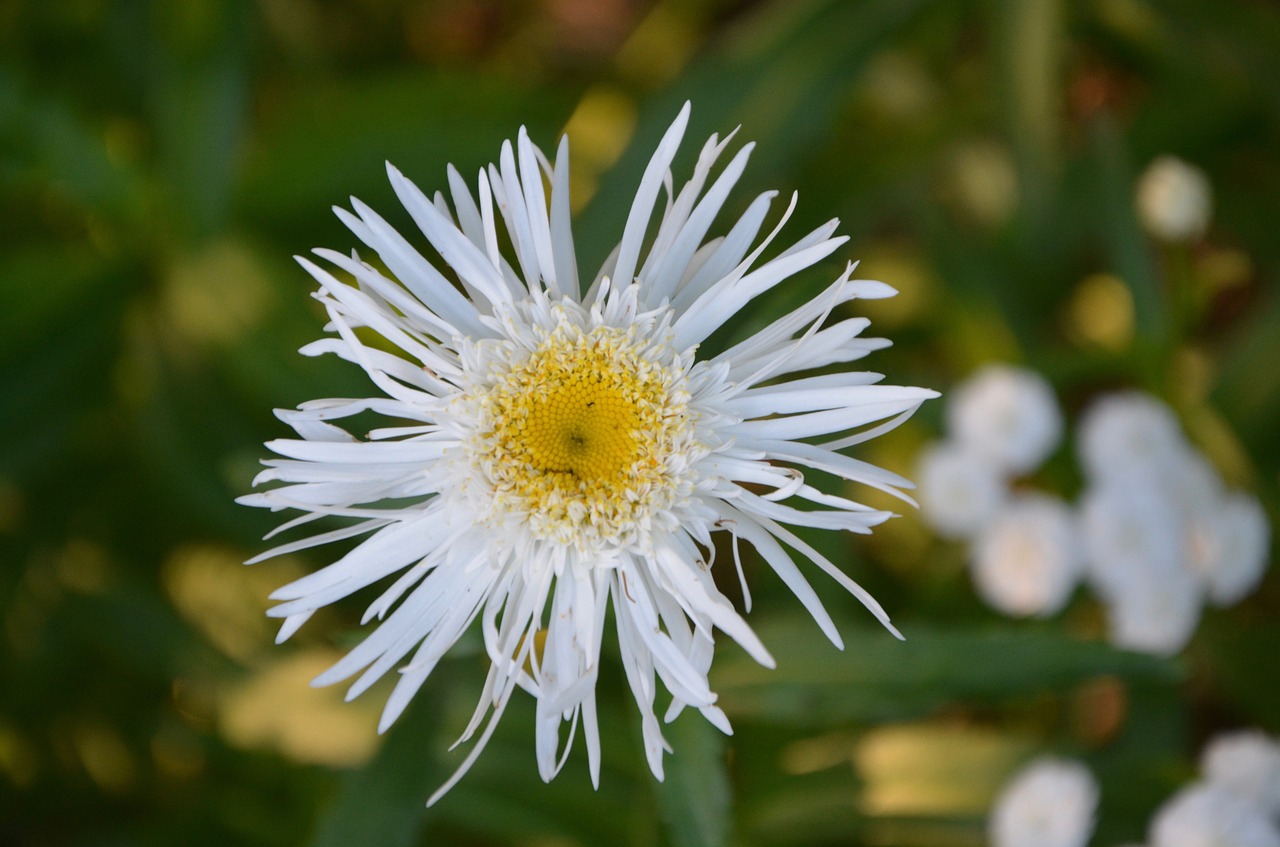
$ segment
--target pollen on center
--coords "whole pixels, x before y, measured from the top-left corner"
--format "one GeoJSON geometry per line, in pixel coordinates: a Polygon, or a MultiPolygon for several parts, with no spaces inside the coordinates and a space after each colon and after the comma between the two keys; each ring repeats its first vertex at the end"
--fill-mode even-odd
{"type": "Polygon", "coordinates": [[[664,392],[660,371],[637,359],[624,341],[609,333],[599,332],[568,337],[552,337],[510,376],[494,398],[495,428],[500,451],[519,466],[516,483],[528,493],[550,488],[561,494],[585,494],[600,486],[625,486],[647,448],[650,453],[662,426],[664,392]]]}
{"type": "Polygon", "coordinates": [[[622,381],[589,371],[567,374],[563,381],[527,398],[527,413],[522,438],[531,463],[537,470],[550,473],[568,473],[584,480],[602,480],[613,476],[629,467],[635,461],[638,443],[637,432],[643,423],[643,416],[622,381]]]}
{"type": "Polygon", "coordinates": [[[483,464],[500,508],[523,516],[536,536],[571,541],[630,533],[638,517],[669,498],[673,484],[667,465],[674,445],[687,437],[687,392],[674,389],[682,375],[653,360],[626,330],[601,326],[588,331],[562,326],[502,376],[486,395],[483,464]]]}

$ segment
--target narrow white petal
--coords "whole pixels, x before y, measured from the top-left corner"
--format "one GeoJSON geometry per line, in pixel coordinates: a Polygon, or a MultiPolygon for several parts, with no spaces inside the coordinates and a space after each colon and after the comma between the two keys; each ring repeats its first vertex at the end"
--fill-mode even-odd
{"type": "Polygon", "coordinates": [[[729,192],[739,179],[755,144],[747,144],[733,159],[696,207],[663,257],[662,262],[647,281],[650,285],[647,295],[648,302],[655,305],[663,298],[672,296],[684,278],[691,260],[725,201],[729,192]]]}
{"type": "Polygon", "coordinates": [[[406,178],[395,168],[388,163],[387,172],[397,196],[436,250],[453,269],[487,297],[491,304],[509,302],[510,294],[499,270],[435,208],[416,185],[406,178]]]}
{"type": "Polygon", "coordinates": [[[532,246],[549,295],[557,296],[563,292],[559,284],[551,233],[551,227],[542,174],[531,141],[522,127],[519,134],[519,162],[532,246]]]}
{"type": "Polygon", "coordinates": [[[625,286],[634,278],[641,247],[653,207],[664,178],[680,144],[689,119],[691,105],[686,102],[673,123],[664,135],[643,174],[624,229],[615,272],[612,276],[625,286]]]}
{"type": "Polygon", "coordinates": [[[557,152],[553,175],[549,226],[553,249],[553,258],[557,283],[561,293],[576,300],[580,298],[579,279],[571,222],[569,179],[569,140],[567,136],[562,136],[557,152]]]}
{"type": "Polygon", "coordinates": [[[482,337],[489,334],[479,322],[476,307],[469,302],[424,258],[388,224],[367,206],[352,198],[353,205],[360,217],[356,217],[339,207],[334,207],[333,211],[353,233],[378,254],[395,276],[421,300],[452,325],[469,335],[482,337]]]}

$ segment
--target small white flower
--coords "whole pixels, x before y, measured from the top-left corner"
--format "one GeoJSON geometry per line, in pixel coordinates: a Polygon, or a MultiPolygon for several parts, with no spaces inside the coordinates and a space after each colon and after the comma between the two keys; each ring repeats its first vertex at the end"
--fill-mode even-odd
{"type": "Polygon", "coordinates": [[[1112,598],[1107,608],[1110,641],[1115,646],[1156,655],[1168,656],[1177,653],[1189,642],[1199,622],[1201,611],[1201,594],[1196,580],[1185,570],[1176,570],[1156,575],[1144,586],[1112,598]]]}
{"type": "Polygon", "coordinates": [[[1162,655],[1173,654],[1186,645],[1199,621],[1202,598],[1199,583],[1186,567],[1178,509],[1166,492],[1144,481],[1126,488],[1116,484],[1098,486],[1085,492],[1080,509],[1080,527],[1085,551],[1087,576],[1106,606],[1111,642],[1119,647],[1162,655]]]}
{"type": "Polygon", "coordinates": [[[1131,485],[1103,484],[1088,488],[1081,499],[1079,524],[1089,580],[1104,600],[1114,602],[1145,591],[1153,583],[1171,574],[1185,571],[1179,512],[1166,491],[1140,479],[1131,485]]]}
{"type": "Polygon", "coordinates": [[[992,461],[954,442],[940,442],[927,447],[918,462],[919,494],[922,515],[932,527],[945,537],[956,539],[970,538],[991,520],[1008,497],[1008,486],[992,461]]]}
{"type": "Polygon", "coordinates": [[[1184,441],[1180,449],[1174,450],[1162,465],[1160,475],[1168,491],[1183,516],[1208,515],[1215,511],[1225,492],[1223,482],[1217,470],[1207,457],[1188,442],[1184,441]]]}
{"type": "Polygon", "coordinates": [[[1231,605],[1242,599],[1256,587],[1266,570],[1270,538],[1269,522],[1265,512],[1256,498],[1243,493],[1233,492],[1224,495],[1205,519],[1196,522],[1197,532],[1193,566],[1205,585],[1209,600],[1219,606],[1231,605]]]}
{"type": "Polygon", "coordinates": [[[279,416],[301,436],[267,444],[278,455],[256,481],[284,484],[242,500],[250,505],[302,511],[286,528],[334,515],[349,523],[275,549],[259,558],[367,535],[338,561],[274,592],[284,640],[318,609],[382,580],[389,581],[364,617],[381,621],[366,639],[314,682],[326,685],[359,675],[348,696],[356,696],[399,665],[380,729],[394,721],[462,632],[478,623],[491,666],[466,738],[479,739],[434,803],[474,762],[518,686],[537,699],[536,757],[543,779],[554,777],[579,725],[584,733],[592,781],[600,772],[595,690],[607,610],[611,605],[622,662],[638,707],[648,764],[661,778],[664,742],[655,710],[659,684],[672,694],[667,720],[689,705],[727,733],[729,726],[706,679],[717,628],[768,667],[774,659],[711,578],[715,531],[753,545],[838,647],[841,637],[787,548],[798,553],[857,596],[888,627],[888,617],[867,593],[786,526],[865,532],[891,515],[812,487],[805,478],[812,469],[896,493],[908,481],[839,452],[894,427],[936,392],[876,384],[881,376],[838,367],[888,344],[862,335],[866,318],[826,319],[854,299],[892,296],[884,283],[852,279],[851,265],[818,296],[713,357],[699,348],[756,297],[830,256],[844,241],[831,221],[762,262],[795,204],[763,239],[757,238],[776,192],[759,195],[722,238],[708,235],[751,151],[748,144],[713,178],[713,167],[729,143],[714,136],[703,146],[690,182],[676,187],[668,171],[688,123],[687,104],[660,143],[643,176],[617,247],[595,277],[580,277],[569,219],[568,144],[562,140],[553,165],[523,132],[479,178],[477,194],[450,167],[450,194],[429,196],[389,165],[391,185],[427,241],[462,286],[456,287],[409,241],[358,199],[336,213],[388,270],[333,249],[315,251],[355,285],[302,257],[336,334],[303,348],[306,354],[332,353],[360,365],[377,389],[373,398],[316,400],[279,416]],[[368,412],[390,421],[361,440],[331,422],[368,412]],[[665,185],[667,198],[647,251],[646,232],[665,185]]]}
{"type": "Polygon", "coordinates": [[[1004,788],[997,799],[988,822],[989,836],[994,847],[1084,847],[1092,836],[1098,799],[1098,787],[1090,771],[1080,763],[1053,759],[1039,759],[1020,771],[1004,788]]]}
{"type": "Polygon", "coordinates": [[[1156,238],[1172,242],[1194,241],[1202,237],[1208,228],[1212,212],[1212,187],[1205,173],[1199,168],[1171,155],[1165,155],[1154,160],[1140,177],[1137,188],[1136,202],[1139,218],[1145,229],[1156,238]]]}
{"type": "Polygon", "coordinates": [[[1077,449],[1084,472],[1094,482],[1113,481],[1129,485],[1139,478],[1157,476],[1177,456],[1185,451],[1185,442],[1177,419],[1168,406],[1148,395],[1137,392],[1123,392],[1105,396],[1095,401],[1080,418],[1077,439],[1077,449]]]}
{"type": "Polygon", "coordinates": [[[1253,805],[1229,792],[1207,784],[1194,784],[1177,793],[1158,810],[1152,821],[1149,836],[1151,847],[1280,847],[1280,831],[1253,805]]]}
{"type": "Polygon", "coordinates": [[[1259,730],[1242,730],[1216,736],[1206,747],[1201,756],[1201,771],[1207,782],[1252,803],[1265,814],[1274,819],[1280,818],[1280,742],[1259,730]]]}
{"type": "Polygon", "coordinates": [[[1051,386],[1036,372],[1004,365],[989,365],[958,385],[948,401],[947,420],[950,435],[959,442],[995,463],[1001,471],[1018,475],[1033,470],[1060,444],[1063,426],[1062,416],[1051,386]]]}
{"type": "Polygon", "coordinates": [[[1062,610],[1081,576],[1081,560],[1073,514],[1064,502],[1050,495],[1031,493],[1014,498],[983,531],[976,541],[972,565],[973,578],[980,594],[993,608],[1012,616],[1047,616],[1062,610]]]}

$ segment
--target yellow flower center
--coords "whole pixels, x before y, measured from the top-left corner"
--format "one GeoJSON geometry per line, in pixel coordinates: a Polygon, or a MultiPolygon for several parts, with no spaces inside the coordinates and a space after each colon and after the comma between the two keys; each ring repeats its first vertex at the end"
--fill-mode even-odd
{"type": "Polygon", "coordinates": [[[589,362],[585,368],[570,372],[552,365],[541,390],[521,395],[512,406],[521,421],[508,446],[525,453],[532,468],[547,474],[565,474],[587,481],[604,481],[626,471],[635,460],[644,415],[636,393],[645,393],[633,378],[621,378],[602,369],[599,361],[589,362]]]}
{"type": "Polygon", "coordinates": [[[495,493],[497,508],[523,514],[535,535],[564,542],[590,543],[633,536],[637,521],[654,508],[663,508],[676,484],[665,462],[675,445],[688,439],[688,396],[678,369],[653,362],[626,331],[606,326],[585,331],[561,327],[525,359],[500,376],[484,400],[486,420],[481,461],[495,493]]]}

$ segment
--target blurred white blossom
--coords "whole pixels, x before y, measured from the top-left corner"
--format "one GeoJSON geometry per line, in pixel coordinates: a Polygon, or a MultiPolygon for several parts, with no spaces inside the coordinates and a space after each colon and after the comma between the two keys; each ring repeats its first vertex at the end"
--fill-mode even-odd
{"type": "Polygon", "coordinates": [[[1095,589],[1105,601],[1115,602],[1127,596],[1144,591],[1149,585],[1168,574],[1182,570],[1184,558],[1180,540],[1180,526],[1175,506],[1163,489],[1144,484],[1127,486],[1102,484],[1087,489],[1080,503],[1080,536],[1087,562],[1087,574],[1095,589]]]}
{"type": "Polygon", "coordinates": [[[997,799],[988,822],[990,840],[994,847],[1084,847],[1092,836],[1098,799],[1098,787],[1090,771],[1080,763],[1046,758],[1037,760],[1018,773],[1004,788],[997,799]]]}
{"type": "Polygon", "coordinates": [[[1184,448],[1184,441],[1177,418],[1167,406],[1151,396],[1136,392],[1123,392],[1105,396],[1093,403],[1081,416],[1078,427],[1077,449],[1083,470],[1088,477],[1096,481],[1113,480],[1131,485],[1135,478],[1157,476],[1184,448]]]}
{"type": "Polygon", "coordinates": [[[972,564],[973,578],[979,593],[989,605],[1011,616],[1048,616],[1061,610],[1079,581],[1081,566],[1074,518],[1068,506],[1057,498],[1041,493],[1030,493],[1015,497],[977,539],[972,564]]]}
{"type": "Polygon", "coordinates": [[[1158,810],[1152,821],[1149,838],[1152,847],[1280,847],[1280,831],[1260,810],[1246,800],[1213,785],[1197,783],[1177,793],[1158,810]]]}
{"type": "Polygon", "coordinates": [[[996,464],[1000,470],[1013,474],[1021,474],[1035,469],[1060,443],[1063,427],[1062,416],[1051,386],[1042,376],[1030,370],[998,364],[985,367],[952,391],[947,408],[948,426],[953,437],[996,464]]]}
{"type": "Polygon", "coordinates": [[[1239,601],[1256,587],[1266,568],[1270,532],[1266,514],[1256,498],[1241,492],[1227,493],[1217,504],[1198,539],[1201,544],[1191,562],[1203,581],[1210,601],[1219,606],[1227,606],[1239,601]]]}
{"type": "Polygon", "coordinates": [[[1201,770],[1206,781],[1251,803],[1271,818],[1280,818],[1280,742],[1258,730],[1241,730],[1220,735],[1210,741],[1202,754],[1201,770]]]}
{"type": "Polygon", "coordinates": [[[1201,614],[1201,597],[1197,581],[1186,570],[1171,570],[1158,575],[1140,590],[1129,591],[1113,598],[1107,608],[1110,641],[1118,647],[1159,655],[1173,655],[1182,649],[1193,635],[1201,614]]]}
{"type": "Polygon", "coordinates": [[[1159,239],[1174,242],[1193,241],[1202,237],[1208,228],[1212,213],[1212,188],[1207,176],[1201,169],[1174,156],[1167,155],[1154,159],[1138,180],[1136,203],[1140,221],[1149,234],[1159,239]]]}
{"type": "Polygon", "coordinates": [[[922,515],[939,534],[949,538],[971,538],[988,523],[1007,499],[1008,487],[992,462],[954,442],[940,442],[927,447],[919,460],[920,498],[922,515]]]}
{"type": "Polygon", "coordinates": [[[1085,547],[1087,577],[1106,606],[1110,641],[1123,648],[1164,655],[1174,654],[1187,644],[1199,620],[1202,600],[1199,583],[1186,567],[1178,509],[1166,490],[1144,481],[1125,487],[1115,483],[1098,485],[1085,492],[1080,507],[1081,538],[1085,547]]]}
{"type": "Polygon", "coordinates": [[[1098,397],[1079,417],[1074,441],[1085,485],[1074,515],[1051,495],[1025,491],[1026,481],[1013,486],[1010,477],[1033,470],[1057,445],[1064,425],[1049,383],[1035,373],[1001,364],[984,368],[953,391],[946,411],[947,439],[926,449],[920,460],[922,514],[940,535],[971,542],[970,561],[976,592],[992,607],[1009,616],[1049,616],[1063,609],[1082,575],[1105,607],[1111,643],[1127,649],[1168,656],[1181,650],[1194,634],[1205,602],[1221,606],[1235,604],[1257,587],[1267,567],[1270,544],[1269,520],[1255,496],[1228,489],[1215,465],[1187,439],[1173,410],[1158,398],[1133,390],[1098,397]]]}
{"type": "Polygon", "coordinates": [[[1181,649],[1194,632],[1204,600],[1220,605],[1234,604],[1256,587],[1266,568],[1270,537],[1267,517],[1254,497],[1227,489],[1212,462],[1185,439],[1173,411],[1153,397],[1131,391],[1101,398],[1082,415],[1076,444],[1088,486],[1080,504],[1080,524],[1088,577],[1107,607],[1112,642],[1123,647],[1168,655],[1181,649]]]}

